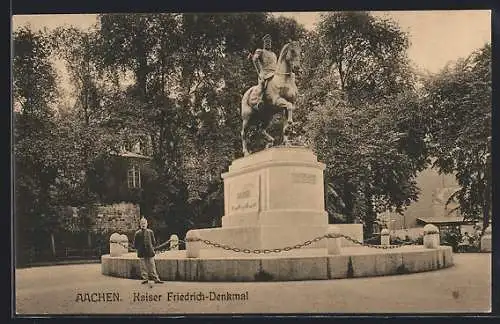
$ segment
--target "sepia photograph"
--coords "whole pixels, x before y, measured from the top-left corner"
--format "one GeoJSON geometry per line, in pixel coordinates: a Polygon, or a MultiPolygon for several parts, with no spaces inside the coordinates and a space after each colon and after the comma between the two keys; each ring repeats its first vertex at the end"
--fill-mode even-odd
{"type": "Polygon", "coordinates": [[[491,10],[404,10],[398,11],[214,12],[179,12],[13,15],[11,21],[12,156],[13,313],[15,317],[63,315],[155,315],[162,316],[282,314],[422,314],[488,314],[492,312],[492,105],[491,10]]]}

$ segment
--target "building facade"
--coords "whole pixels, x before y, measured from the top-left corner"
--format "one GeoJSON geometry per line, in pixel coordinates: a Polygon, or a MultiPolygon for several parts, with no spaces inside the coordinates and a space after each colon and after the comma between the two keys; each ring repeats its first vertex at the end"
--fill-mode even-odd
{"type": "Polygon", "coordinates": [[[379,221],[391,230],[398,230],[418,227],[422,227],[428,223],[437,225],[438,227],[445,228],[449,226],[471,226],[472,222],[464,222],[463,218],[456,209],[458,203],[451,201],[447,203],[452,194],[460,188],[453,174],[440,174],[436,169],[428,168],[418,174],[416,181],[420,190],[419,199],[409,205],[403,215],[391,212],[386,212],[379,215],[379,221]]]}

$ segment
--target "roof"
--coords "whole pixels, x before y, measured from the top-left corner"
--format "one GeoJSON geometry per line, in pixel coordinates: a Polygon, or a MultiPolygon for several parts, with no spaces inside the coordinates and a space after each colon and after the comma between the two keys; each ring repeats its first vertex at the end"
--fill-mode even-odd
{"type": "Polygon", "coordinates": [[[440,224],[453,223],[462,223],[460,224],[467,223],[471,223],[475,222],[471,220],[466,220],[465,221],[463,217],[445,216],[441,216],[443,217],[420,217],[416,220],[426,223],[440,224]]]}
{"type": "Polygon", "coordinates": [[[132,152],[131,152],[126,151],[121,153],[118,155],[125,157],[140,158],[147,159],[151,159],[151,157],[139,154],[132,152]]]}
{"type": "Polygon", "coordinates": [[[144,159],[148,159],[148,160],[152,159],[151,157],[147,156],[132,152],[128,151],[122,151],[120,152],[115,154],[122,157],[135,158],[144,159]]]}

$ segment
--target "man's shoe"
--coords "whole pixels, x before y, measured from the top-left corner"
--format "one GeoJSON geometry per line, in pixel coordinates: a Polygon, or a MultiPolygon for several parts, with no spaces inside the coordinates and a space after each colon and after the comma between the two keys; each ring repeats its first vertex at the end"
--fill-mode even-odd
{"type": "Polygon", "coordinates": [[[160,280],[155,280],[154,282],[158,284],[163,284],[164,282],[160,280]]]}
{"type": "Polygon", "coordinates": [[[143,279],[142,284],[146,284],[150,281],[147,280],[144,280],[143,279]]]}

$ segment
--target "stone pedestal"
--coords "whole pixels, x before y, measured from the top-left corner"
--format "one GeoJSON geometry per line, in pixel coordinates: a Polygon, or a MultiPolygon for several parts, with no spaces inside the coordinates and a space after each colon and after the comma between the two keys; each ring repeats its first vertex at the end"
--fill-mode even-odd
{"type": "Polygon", "coordinates": [[[388,246],[390,245],[390,234],[389,230],[384,228],[381,232],[381,245],[388,246]]]}
{"type": "Polygon", "coordinates": [[[110,237],[110,255],[113,257],[118,257],[128,252],[128,239],[126,235],[124,234],[121,235],[117,233],[113,233],[110,237]]]}
{"type": "Polygon", "coordinates": [[[433,249],[437,249],[440,245],[440,241],[439,230],[436,226],[431,224],[428,224],[424,226],[423,234],[424,233],[423,239],[423,243],[425,248],[433,249]]]}
{"type": "Polygon", "coordinates": [[[333,238],[328,239],[327,244],[328,254],[333,255],[337,255],[341,254],[341,238],[335,238],[335,236],[341,234],[339,228],[335,226],[329,226],[328,229],[328,234],[332,236],[333,238]]]}
{"type": "Polygon", "coordinates": [[[170,250],[179,250],[179,239],[177,235],[176,234],[172,234],[170,237],[170,242],[169,246],[170,250]]]}
{"type": "MultiPolygon", "coordinates": [[[[233,161],[227,173],[221,174],[224,181],[224,214],[221,228],[191,230],[187,234],[241,249],[275,249],[298,244],[326,234],[328,230],[328,218],[324,203],[324,187],[323,172],[325,165],[319,162],[311,150],[303,147],[273,147],[233,161]]],[[[299,250],[307,250],[308,255],[327,255],[327,239],[309,245],[299,250]]],[[[212,246],[202,243],[200,254],[202,257],[212,246]]],[[[221,249],[209,253],[225,255],[232,252],[221,249]]]]}

